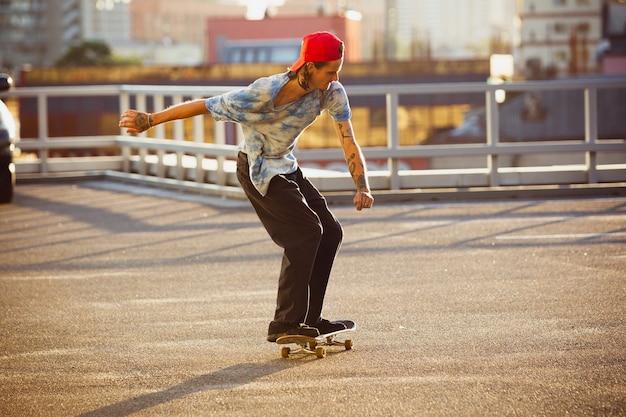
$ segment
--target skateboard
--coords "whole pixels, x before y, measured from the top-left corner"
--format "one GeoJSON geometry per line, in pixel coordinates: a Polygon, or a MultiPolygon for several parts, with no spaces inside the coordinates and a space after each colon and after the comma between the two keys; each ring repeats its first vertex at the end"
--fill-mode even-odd
{"type": "Polygon", "coordinates": [[[352,339],[337,340],[336,337],[356,331],[356,324],[349,320],[336,320],[342,322],[348,328],[315,337],[300,335],[289,335],[280,337],[275,341],[279,345],[295,345],[299,346],[295,348],[288,346],[281,347],[280,353],[281,357],[286,358],[291,354],[314,354],[319,358],[325,358],[328,346],[342,346],[347,350],[351,350],[353,346],[352,339]]]}

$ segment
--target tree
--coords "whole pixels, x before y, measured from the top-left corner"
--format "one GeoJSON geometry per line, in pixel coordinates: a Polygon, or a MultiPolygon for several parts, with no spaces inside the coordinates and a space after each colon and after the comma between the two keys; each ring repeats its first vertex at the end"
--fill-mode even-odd
{"type": "Polygon", "coordinates": [[[61,67],[84,66],[91,66],[112,65],[114,61],[110,47],[105,42],[97,41],[83,41],[82,43],[73,46],[60,58],[56,62],[56,66],[61,67]]]}

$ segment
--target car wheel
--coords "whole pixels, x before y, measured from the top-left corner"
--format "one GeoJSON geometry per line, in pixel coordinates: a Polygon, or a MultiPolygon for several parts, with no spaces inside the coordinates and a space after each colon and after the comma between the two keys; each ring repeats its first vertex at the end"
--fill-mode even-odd
{"type": "Polygon", "coordinates": [[[14,175],[12,171],[9,167],[3,167],[0,172],[0,204],[6,204],[12,202],[15,180],[14,175]]]}

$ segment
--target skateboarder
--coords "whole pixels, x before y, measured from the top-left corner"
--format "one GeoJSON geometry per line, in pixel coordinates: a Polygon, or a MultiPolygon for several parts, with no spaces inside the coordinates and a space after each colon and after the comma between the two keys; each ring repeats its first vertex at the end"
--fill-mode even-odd
{"type": "Polygon", "coordinates": [[[338,78],[343,62],[344,43],[329,32],[315,32],[304,37],[300,56],[287,72],[260,78],[245,88],[209,98],[188,101],[158,112],[150,113],[128,110],[122,115],[119,125],[130,133],[142,132],[158,124],[210,113],[215,120],[236,122],[241,125],[244,135],[237,161],[237,177],[263,225],[275,243],[284,250],[278,285],[277,303],[274,317],[269,326],[267,340],[273,342],[280,336],[296,334],[315,336],[339,330],[345,325],[322,318],[322,308],[331,269],[343,237],[343,228],[327,206],[325,198],[303,174],[293,153],[299,136],[323,111],[327,111],[334,121],[336,132],[344,153],[345,159],[356,187],[356,193],[353,202],[357,210],[371,208],[374,202],[368,182],[365,160],[355,137],[351,122],[351,111],[346,93],[338,78]]]}

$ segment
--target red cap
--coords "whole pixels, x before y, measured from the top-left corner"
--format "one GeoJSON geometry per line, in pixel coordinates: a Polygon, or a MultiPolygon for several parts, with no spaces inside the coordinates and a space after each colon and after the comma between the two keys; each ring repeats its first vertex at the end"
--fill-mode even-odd
{"type": "Polygon", "coordinates": [[[323,32],[317,32],[307,35],[303,38],[300,56],[289,69],[292,71],[297,71],[307,62],[325,62],[337,60],[343,57],[344,44],[340,39],[331,33],[322,31],[323,32]]]}

